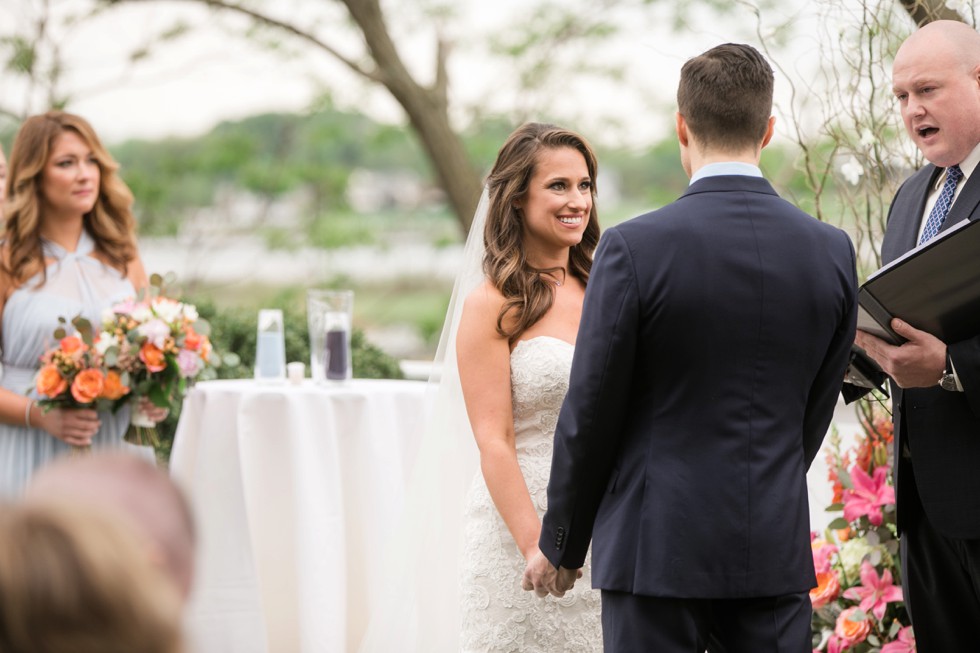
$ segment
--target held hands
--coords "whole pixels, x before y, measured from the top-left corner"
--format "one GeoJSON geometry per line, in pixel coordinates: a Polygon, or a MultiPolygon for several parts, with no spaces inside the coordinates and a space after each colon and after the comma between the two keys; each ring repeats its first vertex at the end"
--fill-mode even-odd
{"type": "Polygon", "coordinates": [[[936,385],[945,368],[946,345],[941,341],[927,332],[921,331],[896,318],[891,321],[892,329],[908,341],[899,346],[894,346],[870,334],[859,330],[854,341],[902,388],[928,387],[936,385]]]}
{"type": "Polygon", "coordinates": [[[582,576],[582,569],[567,569],[563,567],[555,568],[539,549],[535,548],[535,553],[529,558],[522,580],[522,588],[527,591],[533,591],[542,598],[550,594],[555,597],[560,598],[573,587],[576,580],[582,576]]]}

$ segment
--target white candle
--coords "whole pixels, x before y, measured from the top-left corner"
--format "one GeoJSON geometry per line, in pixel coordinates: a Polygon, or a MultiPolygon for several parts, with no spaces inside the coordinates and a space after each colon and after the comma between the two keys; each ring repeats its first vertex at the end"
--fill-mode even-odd
{"type": "Polygon", "coordinates": [[[291,362],[287,364],[287,375],[290,382],[297,385],[302,384],[305,376],[305,364],[302,362],[291,362]]]}

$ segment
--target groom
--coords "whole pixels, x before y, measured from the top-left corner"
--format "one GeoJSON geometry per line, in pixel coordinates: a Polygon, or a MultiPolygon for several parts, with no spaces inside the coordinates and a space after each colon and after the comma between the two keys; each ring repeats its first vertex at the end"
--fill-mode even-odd
{"type": "Polygon", "coordinates": [[[773,135],[771,67],[753,47],[726,43],[690,60],[682,67],[676,121],[682,164],[692,181],[687,192],[673,204],[605,231],[588,284],[568,392],[560,414],[538,556],[529,560],[523,587],[559,597],[573,584],[592,539],[593,585],[601,590],[605,652],[697,653],[705,649],[752,653],[812,651],[808,591],[816,584],[810,548],[806,472],[828,430],[857,323],[855,254],[848,235],[805,214],[778,197],[758,168],[761,150],[773,135]]]}

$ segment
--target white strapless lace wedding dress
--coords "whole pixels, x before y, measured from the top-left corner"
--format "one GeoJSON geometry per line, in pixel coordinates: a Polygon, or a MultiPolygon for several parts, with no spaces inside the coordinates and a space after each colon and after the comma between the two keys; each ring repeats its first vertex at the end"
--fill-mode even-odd
{"type": "MultiPolygon", "coordinates": [[[[587,556],[583,577],[577,581],[573,590],[560,599],[549,596],[543,599],[520,588],[525,561],[493,503],[481,473],[477,472],[467,497],[464,520],[465,532],[462,566],[462,623],[461,650],[469,653],[496,652],[543,653],[602,651],[599,591],[591,589],[590,561],[587,556]]],[[[562,340],[545,335],[518,342],[511,355],[511,379],[517,455],[533,503],[540,517],[545,513],[547,482],[550,474],[554,434],[560,408],[567,390],[574,346],[562,340]]]]}

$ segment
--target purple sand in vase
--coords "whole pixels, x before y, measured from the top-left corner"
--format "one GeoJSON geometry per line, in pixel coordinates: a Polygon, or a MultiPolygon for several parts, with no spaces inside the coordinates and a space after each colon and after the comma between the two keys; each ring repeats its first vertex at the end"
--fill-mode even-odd
{"type": "Polygon", "coordinates": [[[330,329],[326,335],[326,350],[327,354],[326,359],[326,378],[332,380],[344,380],[348,378],[347,359],[348,361],[347,342],[347,335],[346,331],[337,329],[330,329]]]}

